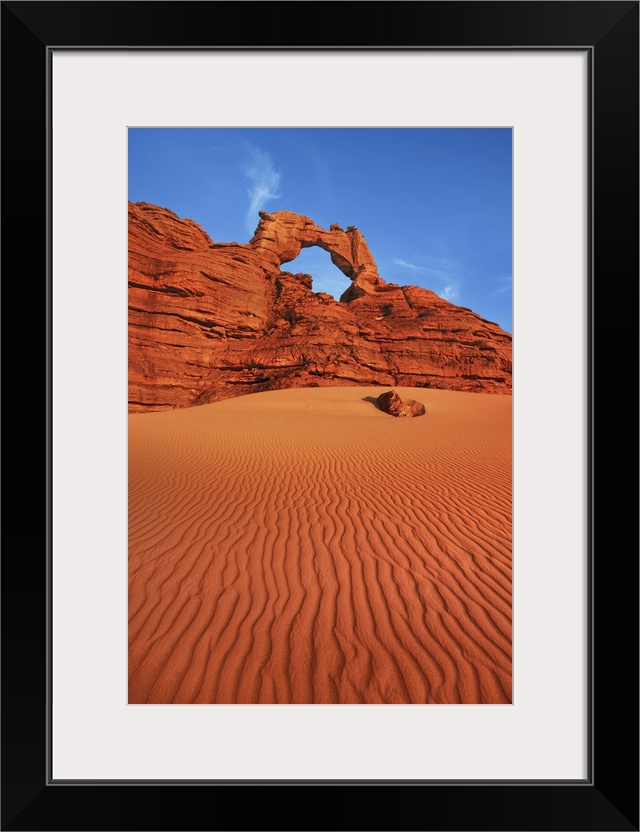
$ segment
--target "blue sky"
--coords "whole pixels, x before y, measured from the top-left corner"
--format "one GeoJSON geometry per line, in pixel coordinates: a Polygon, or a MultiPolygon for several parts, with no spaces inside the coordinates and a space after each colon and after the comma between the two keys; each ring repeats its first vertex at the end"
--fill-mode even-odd
{"type": "MultiPolygon", "coordinates": [[[[129,200],[158,204],[200,224],[215,242],[249,242],[259,221],[258,211],[290,210],[310,217],[327,230],[332,222],[359,227],[376,261],[380,276],[388,282],[421,286],[512,331],[512,134],[509,128],[270,128],[129,128],[129,200]]],[[[303,250],[298,258],[282,268],[313,274],[313,291],[327,291],[338,298],[350,282],[331,262],[328,253],[316,247],[303,250]]]]}

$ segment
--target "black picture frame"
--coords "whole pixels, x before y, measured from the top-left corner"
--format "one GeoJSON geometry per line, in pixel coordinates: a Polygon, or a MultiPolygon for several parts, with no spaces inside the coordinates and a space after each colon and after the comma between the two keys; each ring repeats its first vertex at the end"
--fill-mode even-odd
{"type": "MultiPolygon", "coordinates": [[[[430,2],[314,3],[311,24],[308,4],[267,2],[2,2],[2,255],[5,320],[11,337],[3,359],[7,448],[22,438],[20,464],[10,462],[2,496],[6,500],[2,565],[2,830],[394,829],[447,830],[638,830],[638,562],[637,489],[624,485],[620,470],[635,453],[638,430],[638,138],[639,2],[472,2],[430,2]],[[50,780],[50,706],[51,436],[50,229],[50,109],[49,68],[52,49],[61,48],[408,48],[584,49],[589,53],[591,85],[589,323],[589,591],[590,597],[588,778],[584,781],[397,782],[359,781],[194,783],[144,782],[58,782],[50,780]]],[[[567,373],[560,350],[556,372],[567,373]]]]}

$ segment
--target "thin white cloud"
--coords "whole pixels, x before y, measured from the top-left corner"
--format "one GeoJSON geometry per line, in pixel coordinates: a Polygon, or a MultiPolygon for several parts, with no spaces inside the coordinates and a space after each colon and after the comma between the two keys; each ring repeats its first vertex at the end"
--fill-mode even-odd
{"type": "Polygon", "coordinates": [[[453,302],[459,297],[459,292],[458,287],[455,283],[450,283],[444,287],[441,291],[441,297],[448,301],[453,302]]]}
{"type": "Polygon", "coordinates": [[[420,264],[397,258],[392,260],[393,264],[397,266],[437,278],[441,280],[448,280],[457,270],[457,265],[455,261],[445,257],[440,257],[423,256],[419,258],[420,264]]]}
{"type": "Polygon", "coordinates": [[[412,262],[398,258],[393,259],[393,264],[402,268],[421,273],[424,279],[432,284],[430,288],[446,300],[453,302],[459,298],[459,281],[455,274],[458,265],[451,258],[423,256],[419,258],[423,265],[418,265],[412,262]]]}
{"type": "Polygon", "coordinates": [[[281,179],[281,174],[276,168],[270,155],[259,148],[251,145],[247,145],[250,158],[243,167],[243,173],[252,185],[248,190],[249,204],[245,218],[248,232],[253,233],[259,221],[258,210],[264,210],[267,202],[281,197],[279,190],[281,179]]]}
{"type": "Polygon", "coordinates": [[[501,285],[495,290],[488,295],[488,297],[497,297],[502,296],[512,291],[512,278],[510,275],[508,276],[499,277],[498,280],[501,285]]]}
{"type": "Polygon", "coordinates": [[[318,292],[322,291],[332,295],[337,299],[344,293],[351,283],[350,279],[346,276],[340,277],[335,277],[326,273],[322,273],[313,277],[313,291],[318,292]]]}
{"type": "Polygon", "coordinates": [[[394,259],[393,262],[394,264],[399,266],[405,268],[416,271],[422,270],[416,265],[408,262],[402,259],[394,259]]]}

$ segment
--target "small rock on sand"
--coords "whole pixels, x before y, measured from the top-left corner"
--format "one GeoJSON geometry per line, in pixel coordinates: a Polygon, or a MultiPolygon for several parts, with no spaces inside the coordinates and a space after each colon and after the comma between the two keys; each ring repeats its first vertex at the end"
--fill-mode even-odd
{"type": "Polygon", "coordinates": [[[396,417],[411,417],[423,415],[425,412],[425,408],[423,404],[412,399],[403,400],[394,389],[380,395],[377,399],[377,407],[384,412],[396,417]]]}

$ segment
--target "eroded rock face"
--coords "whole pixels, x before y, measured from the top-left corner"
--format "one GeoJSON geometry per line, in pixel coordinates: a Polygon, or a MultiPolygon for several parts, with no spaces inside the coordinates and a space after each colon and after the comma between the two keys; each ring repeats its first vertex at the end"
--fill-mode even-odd
{"type": "Polygon", "coordinates": [[[376,401],[378,408],[384,412],[395,417],[412,417],[424,415],[425,409],[423,404],[412,399],[403,400],[394,389],[380,395],[376,401]]]}
{"type": "Polygon", "coordinates": [[[355,227],[322,229],[310,219],[290,212],[261,213],[257,232],[248,244],[213,242],[200,226],[156,205],[129,203],[129,396],[131,412],[165,409],[203,404],[253,392],[292,387],[351,385],[408,386],[502,393],[511,393],[511,335],[468,309],[452,305],[429,290],[413,286],[404,287],[383,281],[362,234],[355,227]],[[338,302],[326,293],[314,293],[311,275],[281,271],[280,266],[296,258],[302,248],[315,244],[328,251],[333,262],[353,282],[338,302]]]}

